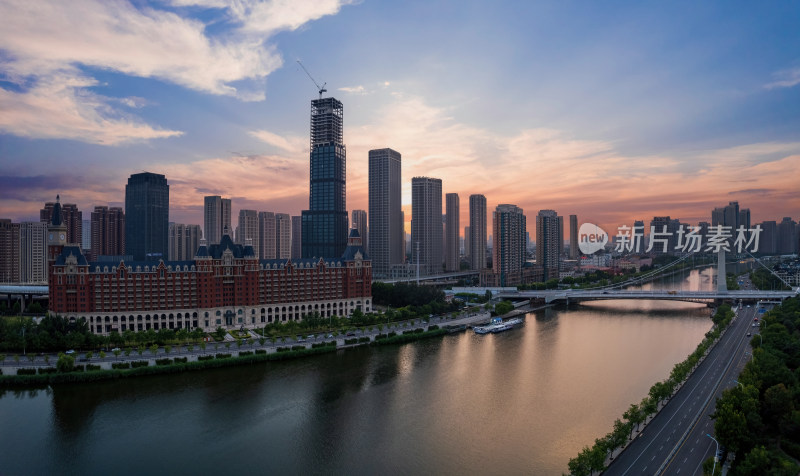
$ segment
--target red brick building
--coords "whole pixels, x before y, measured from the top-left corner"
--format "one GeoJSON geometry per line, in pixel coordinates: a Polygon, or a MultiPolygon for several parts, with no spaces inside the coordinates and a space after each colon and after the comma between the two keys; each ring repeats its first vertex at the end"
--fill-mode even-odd
{"type": "Polygon", "coordinates": [[[194,260],[163,262],[88,262],[78,245],[67,244],[65,227],[53,212],[54,219],[48,231],[50,311],[72,319],[85,318],[92,332],[103,335],[130,330],[200,328],[211,332],[218,327],[237,328],[261,327],[269,323],[299,320],[315,313],[322,317],[347,316],[357,309],[371,312],[371,263],[366,257],[357,231],[352,230],[345,253],[337,258],[259,260],[251,246],[236,245],[226,234],[219,245],[201,246],[194,260]]]}

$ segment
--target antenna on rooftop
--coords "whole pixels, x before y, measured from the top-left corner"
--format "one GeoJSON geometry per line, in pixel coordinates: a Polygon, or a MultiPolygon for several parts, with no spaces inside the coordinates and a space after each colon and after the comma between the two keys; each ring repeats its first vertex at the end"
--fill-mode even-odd
{"type": "Polygon", "coordinates": [[[317,88],[319,93],[320,99],[322,98],[322,94],[328,91],[324,88],[327,83],[325,83],[321,86],[317,83],[304,66],[299,59],[297,62],[305,72],[315,85],[317,88]]]}

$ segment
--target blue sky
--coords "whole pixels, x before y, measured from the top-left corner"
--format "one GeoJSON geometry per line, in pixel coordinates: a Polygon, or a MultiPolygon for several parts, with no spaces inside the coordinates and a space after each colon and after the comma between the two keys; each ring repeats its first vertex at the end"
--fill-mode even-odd
{"type": "Polygon", "coordinates": [[[410,178],[419,174],[443,178],[443,192],[461,194],[464,225],[468,194],[485,193],[490,209],[501,202],[521,205],[532,223],[537,210],[549,208],[609,227],[665,213],[690,222],[709,219],[710,209],[736,199],[753,210],[753,221],[800,216],[800,27],[800,5],[796,2],[381,2],[225,2],[221,0],[32,2],[0,0],[0,102],[0,217],[36,220],[39,208],[58,194],[88,213],[94,205],[121,205],[127,176],[143,170],[166,174],[171,186],[171,220],[202,225],[202,196],[213,193],[233,198],[234,211],[244,208],[299,214],[308,201],[308,114],[317,90],[295,61],[300,58],[315,78],[345,104],[345,139],[348,149],[348,208],[367,208],[367,150],[389,146],[403,153],[404,200],[410,220],[410,178]]]}

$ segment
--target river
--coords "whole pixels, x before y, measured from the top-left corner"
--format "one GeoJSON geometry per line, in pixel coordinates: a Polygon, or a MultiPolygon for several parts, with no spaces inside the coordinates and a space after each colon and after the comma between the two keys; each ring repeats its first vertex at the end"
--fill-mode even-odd
{"type": "MultiPolygon", "coordinates": [[[[648,301],[606,301],[530,312],[523,327],[502,334],[479,336],[470,332],[398,346],[356,349],[297,360],[172,375],[2,393],[0,399],[0,474],[563,474],[568,460],[608,431],[630,404],[642,400],[652,384],[667,377],[673,366],[691,353],[711,326],[709,309],[701,304],[648,301]]],[[[711,289],[714,269],[697,270],[645,286],[690,289],[711,289]]]]}

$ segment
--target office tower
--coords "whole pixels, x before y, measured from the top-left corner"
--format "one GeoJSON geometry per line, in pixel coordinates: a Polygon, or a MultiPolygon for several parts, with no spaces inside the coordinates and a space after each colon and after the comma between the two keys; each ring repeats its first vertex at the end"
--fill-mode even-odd
{"type": "Polygon", "coordinates": [[[0,219],[0,283],[16,283],[20,282],[20,223],[14,223],[9,219],[0,219]]]}
{"type": "Polygon", "coordinates": [[[248,210],[244,209],[239,211],[238,222],[236,232],[236,238],[235,243],[243,245],[248,245],[253,246],[254,250],[258,250],[259,238],[259,222],[257,210],[248,210]]]}
{"type": "MultiPolygon", "coordinates": [[[[86,251],[91,249],[91,219],[87,220],[82,220],[82,231],[81,246],[82,250],[86,251]]],[[[124,235],[124,228],[123,230],[123,237],[124,235]]]]}
{"type": "Polygon", "coordinates": [[[778,238],[777,225],[777,221],[765,221],[761,223],[762,232],[759,240],[759,245],[758,252],[761,254],[771,255],[777,253],[777,244],[778,238]]]}
{"type": "Polygon", "coordinates": [[[797,223],[792,220],[791,217],[784,217],[782,221],[777,224],[777,254],[792,254],[797,252],[797,246],[798,246],[796,233],[797,233],[796,227],[797,223]]]}
{"type": "Polygon", "coordinates": [[[254,250],[258,248],[258,254],[260,259],[276,259],[276,223],[275,214],[272,212],[258,212],[259,226],[259,242],[257,248],[254,244],[254,250]]]}
{"type": "Polygon", "coordinates": [[[206,196],[204,199],[204,236],[208,245],[219,244],[225,231],[231,232],[231,200],[223,198],[219,196],[206,196]]]}
{"type": "MultiPolygon", "coordinates": [[[[83,236],[83,227],[82,212],[78,209],[76,204],[68,204],[60,204],[62,212],[62,222],[67,229],[66,236],[67,243],[72,244],[81,244],[83,236]]],[[[55,202],[47,202],[42,210],[40,210],[40,222],[50,223],[52,219],[52,213],[55,202]]]]}
{"type": "Polygon", "coordinates": [[[570,259],[574,260],[579,258],[580,254],[578,242],[578,224],[577,215],[569,215],[570,227],[570,259]]]}
{"type": "Polygon", "coordinates": [[[448,193],[446,196],[446,213],[445,236],[445,271],[458,271],[460,268],[460,225],[459,220],[460,210],[459,197],[457,193],[448,193]]]}
{"type": "Polygon", "coordinates": [[[733,227],[732,230],[737,230],[739,223],[739,215],[740,217],[739,205],[737,201],[732,201],[734,202],[729,202],[728,206],[724,207],[724,225],[733,227]]]}
{"type": "Polygon", "coordinates": [[[419,263],[420,275],[426,275],[435,274],[441,272],[442,254],[442,183],[441,179],[425,177],[413,177],[412,182],[412,206],[411,243],[412,259],[411,264],[415,266],[419,263]]]}
{"type": "Polygon", "coordinates": [[[649,252],[658,253],[671,253],[675,252],[675,247],[677,243],[677,234],[680,224],[678,220],[671,219],[669,216],[662,216],[660,217],[654,217],[651,221],[649,230],[652,235],[651,239],[647,241],[647,245],[643,247],[645,252],[650,245],[650,241],[653,240],[653,248],[649,252]],[[666,251],[665,247],[666,242],[666,251]]]}
{"type": "Polygon", "coordinates": [[[369,240],[369,256],[372,261],[372,268],[374,277],[389,277],[392,265],[401,264],[405,262],[405,240],[404,221],[401,202],[401,154],[389,148],[369,150],[368,159],[369,177],[368,218],[369,240]]]}
{"type": "Polygon", "coordinates": [[[291,217],[289,214],[281,213],[275,213],[275,222],[276,238],[275,242],[276,248],[276,259],[287,259],[291,257],[291,217]]]}
{"type": "Polygon", "coordinates": [[[368,230],[367,211],[357,209],[352,211],[352,221],[351,228],[358,230],[362,243],[363,249],[369,253],[368,248],[368,230]]]}
{"type": "Polygon", "coordinates": [[[91,240],[90,255],[92,260],[98,260],[100,256],[118,256],[125,255],[126,251],[125,242],[125,215],[121,207],[95,206],[94,210],[91,214],[91,240]]]}
{"type": "Polygon", "coordinates": [[[24,283],[43,283],[47,282],[47,261],[46,257],[47,237],[48,224],[44,222],[22,222],[19,227],[20,241],[19,247],[20,251],[19,265],[20,267],[20,281],[24,283]]]}
{"type": "Polygon", "coordinates": [[[559,245],[559,239],[561,235],[559,228],[559,217],[555,211],[551,210],[540,210],[536,219],[536,254],[537,264],[542,267],[544,275],[544,280],[555,279],[559,278],[560,261],[559,259],[561,248],[559,245]]]}
{"type": "Polygon", "coordinates": [[[508,204],[500,204],[493,213],[493,272],[499,276],[499,285],[503,286],[520,283],[522,268],[525,264],[526,252],[526,219],[521,208],[508,204]]]}
{"type": "Polygon", "coordinates": [[[202,236],[200,225],[188,225],[177,223],[170,223],[169,228],[169,261],[183,261],[194,260],[197,251],[199,247],[202,236]]]}
{"type": "Polygon", "coordinates": [[[486,267],[487,229],[487,211],[486,196],[479,194],[474,194],[469,196],[470,234],[470,259],[471,269],[476,270],[480,270],[486,267]]]}
{"type": "Polygon", "coordinates": [[[169,187],[165,175],[146,172],[131,175],[126,186],[125,205],[125,247],[127,255],[132,255],[135,261],[167,259],[168,255],[169,187]]]}
{"type": "Polygon", "coordinates": [[[291,216],[291,259],[298,259],[302,258],[302,216],[291,216]]]}
{"type": "Polygon", "coordinates": [[[558,240],[559,246],[559,260],[564,254],[564,223],[563,216],[558,216],[558,228],[559,236],[558,240]]]}
{"type": "Polygon", "coordinates": [[[347,245],[346,176],[346,149],[343,143],[343,106],[341,102],[331,97],[311,101],[310,164],[310,183],[309,210],[302,210],[302,257],[341,257],[347,245]]]}
{"type": "Polygon", "coordinates": [[[402,247],[401,259],[402,258],[401,264],[405,263],[408,256],[408,244],[410,240],[410,236],[406,233],[405,224],[405,213],[401,210],[400,214],[402,226],[402,241],[401,239],[402,247]]]}

